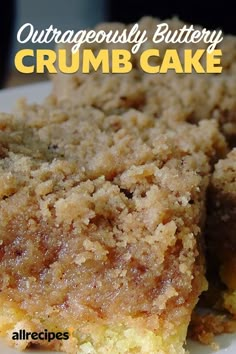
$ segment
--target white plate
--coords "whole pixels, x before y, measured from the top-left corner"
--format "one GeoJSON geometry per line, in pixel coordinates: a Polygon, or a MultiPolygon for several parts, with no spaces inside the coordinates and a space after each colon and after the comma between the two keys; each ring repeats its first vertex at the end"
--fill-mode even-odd
{"type": "Polygon", "coordinates": [[[0,112],[4,112],[11,113],[15,106],[17,100],[23,97],[26,97],[28,102],[32,103],[35,102],[39,103],[43,101],[44,97],[45,99],[49,94],[51,90],[51,83],[49,82],[42,82],[40,83],[34,84],[5,89],[4,90],[0,90],[0,112]]]}
{"type": "MultiPolygon", "coordinates": [[[[42,102],[45,97],[49,94],[51,89],[51,85],[48,81],[44,83],[34,84],[33,85],[21,86],[16,88],[12,88],[4,90],[0,90],[0,111],[10,113],[13,109],[15,105],[16,100],[25,96],[29,102],[42,102]]],[[[236,354],[236,335],[234,334],[232,335],[225,335],[217,337],[216,341],[219,345],[221,349],[216,354],[236,354]]],[[[200,345],[201,344],[189,342],[188,347],[190,354],[212,354],[216,352],[209,347],[200,345]]],[[[19,354],[19,352],[13,349],[7,347],[4,343],[0,342],[0,354],[19,354]]],[[[36,351],[29,350],[28,349],[27,354],[35,354],[40,352],[36,351]]],[[[56,354],[56,352],[52,353],[47,351],[40,351],[43,354],[56,354]]]]}

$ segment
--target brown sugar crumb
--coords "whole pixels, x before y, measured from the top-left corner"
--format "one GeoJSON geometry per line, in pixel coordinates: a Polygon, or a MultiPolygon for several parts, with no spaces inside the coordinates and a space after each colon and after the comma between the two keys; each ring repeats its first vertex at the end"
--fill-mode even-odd
{"type": "Polygon", "coordinates": [[[0,269],[0,336],[9,336],[22,320],[35,330],[67,331],[70,327],[76,329],[68,342],[51,344],[54,349],[59,347],[67,353],[156,353],[180,354],[185,352],[183,346],[192,311],[202,291],[206,289],[204,258],[202,248],[201,231],[205,216],[205,194],[209,179],[210,163],[225,152],[226,146],[215,121],[203,121],[197,126],[186,123],[170,124],[134,110],[109,115],[90,107],[77,107],[68,102],[60,103],[49,100],[42,105],[27,106],[23,101],[16,116],[12,116],[0,133],[1,140],[7,144],[7,155],[0,160],[1,177],[5,182],[1,184],[0,216],[1,222],[0,269]]]}
{"type": "Polygon", "coordinates": [[[211,345],[215,349],[219,349],[218,345],[214,341],[216,335],[227,333],[234,333],[236,330],[236,320],[228,317],[229,316],[224,315],[208,314],[204,315],[193,312],[193,314],[188,334],[191,339],[196,340],[206,345],[211,345]]]}

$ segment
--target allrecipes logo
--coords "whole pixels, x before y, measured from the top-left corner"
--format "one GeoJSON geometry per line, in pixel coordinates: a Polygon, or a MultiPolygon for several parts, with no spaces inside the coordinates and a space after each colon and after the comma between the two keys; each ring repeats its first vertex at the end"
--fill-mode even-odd
{"type": "Polygon", "coordinates": [[[69,332],[51,332],[46,329],[45,328],[44,332],[29,332],[24,329],[20,329],[19,331],[15,332],[12,333],[12,340],[16,340],[18,341],[22,340],[31,341],[46,341],[50,342],[54,340],[68,340],[69,338],[69,332]]]}
{"type": "Polygon", "coordinates": [[[194,29],[193,25],[189,26],[185,25],[177,30],[172,31],[167,23],[158,24],[155,32],[151,38],[148,38],[146,30],[139,30],[139,24],[134,24],[130,29],[103,31],[87,30],[82,30],[77,32],[70,30],[63,32],[59,30],[52,25],[46,29],[41,31],[36,30],[32,24],[26,23],[18,30],[17,37],[18,42],[22,44],[30,43],[49,43],[62,44],[69,43],[71,46],[71,52],[69,56],[66,49],[51,50],[49,49],[40,49],[36,50],[28,49],[23,49],[16,53],[15,60],[15,64],[16,68],[19,72],[27,74],[48,72],[52,74],[59,71],[68,74],[72,74],[77,72],[88,73],[101,69],[102,73],[128,73],[133,69],[132,59],[132,55],[136,54],[141,48],[143,44],[149,40],[153,42],[154,48],[147,49],[141,52],[139,58],[139,64],[142,70],[147,73],[157,74],[158,73],[163,74],[171,70],[177,73],[222,73],[221,61],[222,51],[216,48],[219,43],[223,40],[222,31],[218,30],[211,31],[204,28],[202,30],[194,29]],[[176,48],[181,43],[192,44],[188,50],[187,46],[183,51],[183,60],[181,59],[177,49],[166,49],[163,54],[157,47],[160,42],[176,44],[176,48]],[[103,43],[123,44],[127,43],[131,44],[131,49],[102,49],[103,43]],[[101,44],[101,49],[96,52],[88,48],[81,49],[81,45],[89,45],[93,43],[101,44]],[[200,42],[207,44],[207,49],[200,49],[193,50],[193,45],[200,42]],[[34,64],[30,65],[26,65],[23,60],[27,57],[34,59],[34,64]],[[150,63],[153,57],[162,58],[161,63],[157,64],[150,63]]]}

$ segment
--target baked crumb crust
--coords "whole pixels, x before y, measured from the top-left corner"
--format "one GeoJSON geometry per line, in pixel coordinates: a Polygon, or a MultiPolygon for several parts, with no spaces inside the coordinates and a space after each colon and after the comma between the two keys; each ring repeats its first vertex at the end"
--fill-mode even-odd
{"type": "MultiPolygon", "coordinates": [[[[114,75],[110,74],[104,75],[99,72],[84,75],[80,73],[71,76],[60,74],[52,77],[53,85],[53,92],[59,100],[68,99],[80,105],[91,104],[106,112],[114,111],[121,112],[133,107],[157,118],[171,123],[175,121],[185,121],[195,124],[204,119],[216,120],[230,147],[236,147],[236,36],[224,35],[224,39],[217,47],[222,50],[222,62],[223,70],[221,74],[185,74],[177,75],[171,71],[164,75],[158,74],[154,75],[146,74],[139,68],[139,54],[133,55],[133,71],[127,75],[114,75]]],[[[216,308],[224,308],[235,314],[236,310],[236,284],[233,271],[236,267],[234,259],[235,253],[235,237],[236,230],[235,219],[235,197],[231,191],[226,191],[227,187],[235,189],[235,184],[232,183],[232,176],[236,171],[229,165],[235,162],[231,159],[227,168],[220,164],[212,180],[209,205],[210,216],[209,223],[210,234],[209,241],[211,250],[208,255],[210,274],[210,288],[205,298],[216,308]],[[228,292],[224,292],[220,277],[227,284],[228,292]],[[219,206],[214,205],[219,198],[219,206]],[[224,251],[222,256],[222,242],[224,251]],[[218,257],[225,259],[218,261],[218,257]],[[215,274],[220,272],[220,276],[215,274]]],[[[156,25],[160,23],[159,19],[144,17],[139,22],[140,28],[146,30],[149,39],[156,30],[156,25]]],[[[174,30],[183,27],[184,23],[176,18],[164,21],[168,23],[170,29],[174,30]]],[[[123,29],[125,25],[121,24],[103,24],[96,28],[107,30],[117,28],[123,29]]],[[[162,54],[168,48],[177,48],[172,44],[158,43],[158,48],[162,54]]],[[[177,51],[183,54],[184,49],[189,48],[189,44],[180,44],[177,51]]],[[[192,49],[205,48],[205,43],[193,44],[192,49]]],[[[153,48],[154,44],[150,39],[143,49],[153,48]]],[[[94,44],[91,48],[96,52],[100,49],[94,44]]],[[[122,47],[130,50],[130,46],[126,45],[122,47]]],[[[113,49],[109,45],[107,49],[113,49]]]]}
{"type": "Polygon", "coordinates": [[[219,349],[218,345],[214,342],[215,336],[224,333],[234,333],[236,330],[236,322],[233,318],[229,318],[229,316],[212,313],[205,314],[205,315],[194,312],[191,321],[189,328],[189,337],[206,345],[211,345],[214,350],[219,349]]]}
{"type": "Polygon", "coordinates": [[[204,202],[210,167],[210,161],[225,152],[226,145],[214,121],[203,121],[197,126],[185,123],[164,122],[135,110],[130,110],[121,115],[108,115],[97,109],[77,107],[68,102],[60,103],[50,98],[45,104],[28,106],[22,101],[16,116],[1,115],[0,122],[1,153],[0,214],[1,222],[0,267],[0,298],[3,305],[0,334],[8,337],[23,316],[29,327],[40,329],[65,330],[72,327],[76,329],[70,340],[63,348],[67,353],[87,353],[90,349],[100,353],[121,353],[117,343],[125,343],[126,352],[151,353],[165,353],[172,354],[184,352],[183,346],[190,317],[199,295],[206,288],[201,232],[205,211],[204,202]],[[147,338],[144,346],[143,337],[147,338]]]}

